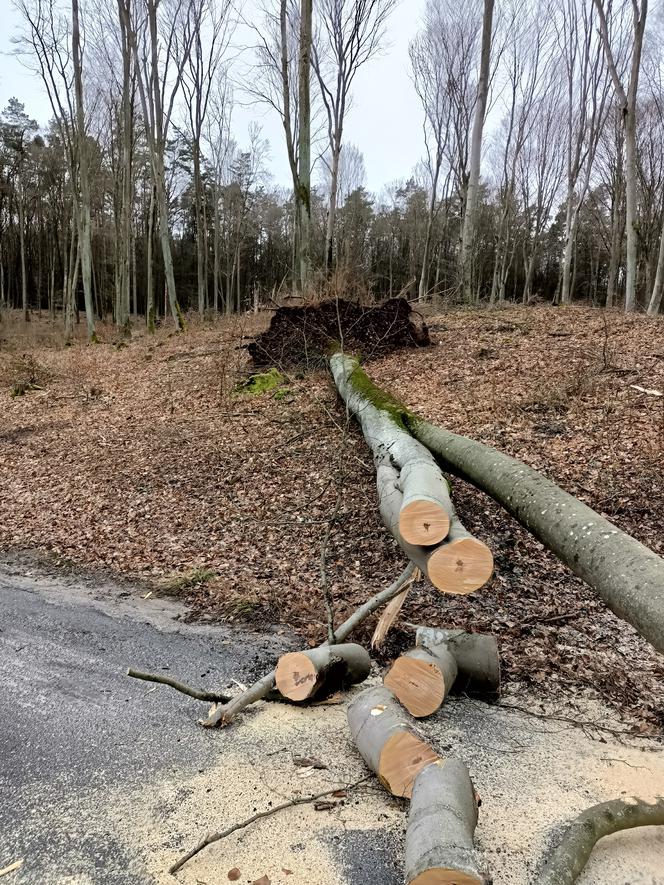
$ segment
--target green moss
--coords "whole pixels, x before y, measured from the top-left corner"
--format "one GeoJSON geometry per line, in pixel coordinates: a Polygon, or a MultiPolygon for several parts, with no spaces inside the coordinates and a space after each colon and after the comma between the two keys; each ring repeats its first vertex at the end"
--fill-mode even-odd
{"type": "Polygon", "coordinates": [[[176,299],[175,304],[175,311],[177,315],[179,327],[177,331],[181,332],[185,332],[187,328],[183,313],[181,309],[178,301],[176,299]]]}
{"type": "Polygon", "coordinates": [[[281,400],[293,394],[293,392],[290,388],[286,387],[280,387],[274,391],[273,398],[276,400],[281,400]]]}
{"type": "Polygon", "coordinates": [[[395,424],[409,433],[408,423],[416,417],[408,408],[389,393],[376,386],[360,366],[359,361],[355,360],[356,364],[350,380],[352,387],[362,396],[368,400],[377,408],[389,414],[395,424]]]}
{"type": "MultiPolygon", "coordinates": [[[[274,367],[266,372],[253,374],[245,381],[238,384],[234,392],[251,395],[260,395],[271,390],[275,390],[275,398],[277,395],[277,389],[282,387],[286,383],[286,378],[274,367]]],[[[286,395],[286,389],[280,395],[286,395]]]]}

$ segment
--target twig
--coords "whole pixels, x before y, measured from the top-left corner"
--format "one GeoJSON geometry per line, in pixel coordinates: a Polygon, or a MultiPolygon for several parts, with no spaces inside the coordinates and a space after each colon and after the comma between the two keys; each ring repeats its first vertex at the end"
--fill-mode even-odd
{"type": "Polygon", "coordinates": [[[598,723],[586,720],[580,720],[569,717],[535,712],[535,711],[512,704],[500,703],[494,706],[494,709],[503,710],[515,713],[524,714],[543,720],[547,720],[564,722],[580,728],[587,728],[608,733],[615,735],[649,740],[653,739],[652,735],[646,735],[630,729],[618,729],[602,725],[598,723]]]}
{"type": "Polygon", "coordinates": [[[201,701],[210,702],[226,703],[231,700],[230,696],[217,692],[211,692],[203,690],[199,690],[186,685],[170,677],[158,674],[145,673],[129,668],[126,676],[145,681],[163,684],[175,689],[180,692],[201,701]]]}
{"type": "Polygon", "coordinates": [[[0,870],[0,877],[4,876],[19,869],[23,863],[23,859],[20,859],[1,869],[0,870]]]}
{"type": "MultiPolygon", "coordinates": [[[[361,623],[375,611],[399,594],[405,587],[413,583],[416,567],[410,562],[394,583],[384,590],[376,594],[353,613],[335,632],[335,638],[337,643],[343,642],[352,632],[361,623]]],[[[273,689],[275,682],[275,671],[273,670],[260,679],[245,692],[228,703],[218,708],[204,720],[200,720],[200,724],[207,728],[219,725],[227,725],[240,712],[251,704],[265,697],[273,689]]],[[[321,646],[328,646],[327,641],[321,646]]]]}
{"type": "Polygon", "coordinates": [[[342,497],[341,488],[337,490],[336,502],[332,514],[328,520],[321,549],[320,560],[320,565],[321,587],[327,619],[327,626],[328,644],[335,644],[334,616],[327,571],[327,556],[332,528],[333,524],[337,521],[339,511],[342,497]]]}
{"type": "Polygon", "coordinates": [[[251,817],[235,824],[223,831],[209,835],[202,840],[191,850],[168,869],[172,876],[202,850],[211,844],[225,838],[240,829],[245,828],[256,821],[270,816],[282,810],[298,805],[312,802],[331,795],[341,790],[350,790],[355,788],[368,780],[372,775],[367,775],[353,784],[342,787],[336,787],[320,793],[302,797],[295,797],[285,802],[264,811],[255,814],[251,817]]]}

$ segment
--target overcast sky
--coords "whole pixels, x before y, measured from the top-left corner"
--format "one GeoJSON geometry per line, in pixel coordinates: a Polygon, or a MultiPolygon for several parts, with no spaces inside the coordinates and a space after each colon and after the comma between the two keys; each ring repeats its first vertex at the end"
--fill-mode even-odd
{"type": "MultiPolygon", "coordinates": [[[[416,32],[425,0],[402,0],[389,22],[388,44],[380,57],[375,58],[359,72],[354,85],[353,104],[345,130],[345,140],[356,144],[364,154],[368,188],[377,193],[387,182],[408,177],[423,153],[421,109],[411,81],[407,46],[416,32]]],[[[47,97],[39,79],[25,70],[18,60],[11,55],[12,47],[11,39],[18,29],[20,20],[9,0],[0,0],[2,19],[0,37],[0,107],[4,108],[12,95],[25,104],[27,112],[44,126],[52,114],[47,97]]],[[[263,128],[263,134],[270,142],[269,168],[278,184],[288,185],[290,181],[281,122],[274,111],[253,106],[236,108],[234,115],[235,136],[240,144],[247,142],[247,126],[251,120],[257,120],[263,128]]],[[[243,3],[243,14],[250,20],[249,3],[243,3]]]]}

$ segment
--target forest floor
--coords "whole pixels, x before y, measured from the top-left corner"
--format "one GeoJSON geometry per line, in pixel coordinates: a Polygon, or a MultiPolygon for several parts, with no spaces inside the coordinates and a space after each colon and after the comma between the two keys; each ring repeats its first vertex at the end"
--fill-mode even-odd
{"type": "MultiPolygon", "coordinates": [[[[44,318],[28,325],[6,316],[0,330],[0,549],[41,552],[53,568],[83,567],[141,580],[155,593],[172,594],[189,605],[192,617],[288,625],[313,644],[325,637],[325,617],[320,588],[321,545],[334,511],[326,564],[338,621],[397,575],[404,559],[378,518],[372,462],[358,428],[345,426],[345,415],[326,372],[290,377],[277,389],[254,397],[235,389],[252,371],[244,346],[269,318],[249,316],[193,327],[182,337],[162,328],[153,338],[139,331],[125,341],[110,327],[100,328],[100,345],[63,347],[59,335],[44,318]]],[[[434,344],[428,349],[406,349],[369,363],[369,373],[424,416],[523,459],[659,553],[664,555],[664,398],[652,392],[664,391],[664,322],[585,308],[516,307],[497,310],[453,310],[427,318],[434,344]]],[[[494,632],[499,638],[507,697],[518,704],[520,690],[537,693],[549,712],[553,703],[585,714],[593,701],[600,699],[618,712],[627,730],[658,735],[664,723],[664,666],[652,649],[486,496],[454,479],[453,492],[462,520],[494,551],[496,571],[490,584],[470,597],[442,597],[423,581],[412,591],[384,651],[388,656],[413,640],[410,624],[424,623],[494,632]]]]}

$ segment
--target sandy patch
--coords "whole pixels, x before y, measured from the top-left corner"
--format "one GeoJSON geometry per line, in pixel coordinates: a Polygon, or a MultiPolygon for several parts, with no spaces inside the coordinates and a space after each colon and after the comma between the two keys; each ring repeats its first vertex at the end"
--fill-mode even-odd
{"type": "MultiPolygon", "coordinates": [[[[565,723],[514,714],[470,700],[453,700],[421,728],[442,755],[458,755],[466,761],[482,798],[476,841],[495,884],[533,885],[542,859],[567,822],[586,807],[611,798],[632,795],[648,798],[664,793],[664,758],[660,746],[648,741],[630,741],[629,745],[607,734],[582,730],[565,723]]],[[[221,830],[289,797],[320,792],[357,781],[367,773],[348,737],[344,705],[300,709],[288,706],[259,704],[232,729],[210,735],[219,745],[219,762],[212,769],[194,773],[188,782],[165,782],[138,795],[114,796],[109,804],[122,840],[145,856],[148,869],[158,883],[173,883],[166,869],[208,831],[221,830]],[[292,755],[315,756],[330,767],[302,778],[292,755]]],[[[229,870],[240,869],[239,883],[254,883],[266,875],[272,885],[360,885],[374,882],[389,885],[400,883],[407,804],[389,797],[373,778],[329,811],[315,811],[312,805],[298,806],[257,822],[203,851],[175,877],[185,885],[213,885],[228,882],[229,870]]],[[[661,885],[664,881],[664,831],[650,828],[613,836],[601,843],[579,882],[583,885],[661,885]]],[[[594,704],[583,716],[613,726],[607,709],[594,704]]],[[[518,701],[538,710],[536,699],[521,696],[518,701]]]]}

